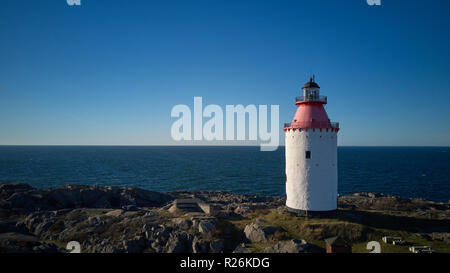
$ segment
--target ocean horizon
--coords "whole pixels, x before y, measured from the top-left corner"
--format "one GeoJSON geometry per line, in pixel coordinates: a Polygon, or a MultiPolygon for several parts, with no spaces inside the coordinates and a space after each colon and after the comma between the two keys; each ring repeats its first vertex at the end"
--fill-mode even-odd
{"type": "MultiPolygon", "coordinates": [[[[248,194],[285,196],[284,146],[280,146],[275,152],[261,152],[258,146],[234,146],[204,145],[188,146],[148,145],[4,145],[0,145],[0,182],[23,182],[38,188],[45,188],[73,184],[120,186],[132,186],[162,192],[185,190],[217,190],[248,194]]],[[[371,192],[398,195],[404,197],[422,198],[442,202],[448,202],[450,198],[450,169],[448,165],[450,161],[450,147],[416,146],[338,146],[338,170],[339,178],[338,191],[340,195],[351,194],[357,192],[371,192]]]]}

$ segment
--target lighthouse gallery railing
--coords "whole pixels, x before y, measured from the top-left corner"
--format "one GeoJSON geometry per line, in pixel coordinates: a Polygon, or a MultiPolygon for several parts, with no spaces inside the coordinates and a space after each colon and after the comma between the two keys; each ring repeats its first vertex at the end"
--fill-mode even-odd
{"type": "Polygon", "coordinates": [[[299,96],[301,97],[296,97],[296,102],[318,102],[327,103],[327,96],[299,96]]]}
{"type": "Polygon", "coordinates": [[[284,123],[284,128],[296,127],[301,128],[328,128],[330,127],[335,129],[339,129],[339,123],[337,122],[320,122],[312,121],[310,122],[298,122],[284,123]]]}

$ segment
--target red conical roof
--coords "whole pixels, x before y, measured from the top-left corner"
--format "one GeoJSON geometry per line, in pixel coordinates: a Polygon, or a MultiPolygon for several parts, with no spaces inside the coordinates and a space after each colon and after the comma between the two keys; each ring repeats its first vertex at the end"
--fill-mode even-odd
{"type": "MultiPolygon", "coordinates": [[[[331,123],[325,110],[323,105],[327,103],[327,98],[317,94],[316,96],[312,96],[300,97],[296,98],[296,103],[298,106],[295,116],[290,124],[285,124],[285,130],[294,129],[306,129],[311,128],[340,130],[338,123],[331,123]]],[[[318,84],[314,82],[312,77],[309,82],[304,85],[303,88],[320,88],[318,84]]]]}

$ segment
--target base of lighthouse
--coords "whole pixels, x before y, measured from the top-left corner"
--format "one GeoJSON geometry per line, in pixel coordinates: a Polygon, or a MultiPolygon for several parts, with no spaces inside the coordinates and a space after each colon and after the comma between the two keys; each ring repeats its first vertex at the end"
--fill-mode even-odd
{"type": "Polygon", "coordinates": [[[286,207],[287,211],[291,214],[296,216],[300,216],[315,217],[320,218],[333,217],[336,215],[337,209],[333,210],[323,211],[316,211],[300,210],[291,208],[287,206],[286,207]]]}
{"type": "Polygon", "coordinates": [[[297,213],[312,215],[317,213],[337,210],[337,130],[329,129],[293,129],[291,128],[286,130],[285,140],[286,150],[286,192],[287,196],[286,203],[288,210],[297,213]]]}

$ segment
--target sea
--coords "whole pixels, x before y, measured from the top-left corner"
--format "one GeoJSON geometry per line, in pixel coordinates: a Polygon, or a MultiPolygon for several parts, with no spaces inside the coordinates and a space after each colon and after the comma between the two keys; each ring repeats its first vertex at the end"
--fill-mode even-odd
{"type": "MultiPolygon", "coordinates": [[[[237,193],[261,195],[285,195],[285,169],[284,146],[273,152],[262,152],[258,146],[0,146],[0,182],[23,182],[38,188],[46,188],[70,184],[132,186],[162,192],[185,190],[219,190],[237,193]]],[[[450,198],[450,147],[338,147],[338,191],[341,196],[358,192],[372,192],[398,195],[404,197],[422,198],[440,202],[448,202],[450,198]]]]}

